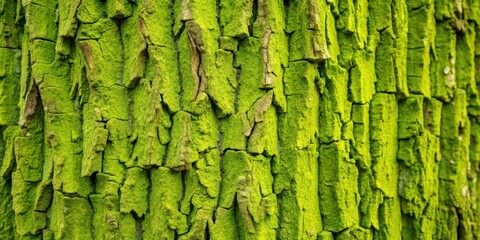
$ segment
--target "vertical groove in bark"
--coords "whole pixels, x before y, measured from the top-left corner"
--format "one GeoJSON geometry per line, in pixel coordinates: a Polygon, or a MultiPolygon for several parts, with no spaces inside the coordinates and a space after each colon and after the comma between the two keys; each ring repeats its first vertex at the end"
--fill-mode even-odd
{"type": "Polygon", "coordinates": [[[302,0],[296,1],[238,0],[121,0],[29,1],[11,0],[0,2],[0,239],[370,239],[480,239],[479,185],[477,181],[480,161],[480,98],[477,86],[480,82],[480,1],[414,0],[302,0]]]}

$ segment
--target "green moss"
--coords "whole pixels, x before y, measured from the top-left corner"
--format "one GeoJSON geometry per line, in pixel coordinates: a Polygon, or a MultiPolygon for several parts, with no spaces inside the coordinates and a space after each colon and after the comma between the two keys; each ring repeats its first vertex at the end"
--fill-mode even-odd
{"type": "Polygon", "coordinates": [[[149,212],[145,217],[144,224],[142,224],[145,238],[167,238],[174,237],[176,232],[181,235],[186,232],[188,228],[186,221],[186,216],[179,212],[178,205],[182,197],[183,188],[181,182],[182,177],[180,173],[163,167],[151,171],[151,189],[150,196],[156,200],[149,201],[149,212]]]}
{"type": "Polygon", "coordinates": [[[25,8],[26,28],[29,32],[30,40],[37,39],[43,39],[52,41],[56,40],[57,33],[56,16],[56,8],[55,4],[47,4],[43,5],[35,4],[28,4],[25,8]]]}
{"type": "Polygon", "coordinates": [[[190,114],[186,112],[181,111],[176,113],[173,117],[173,123],[171,132],[172,140],[170,141],[166,160],[165,165],[166,167],[173,168],[179,170],[185,170],[190,169],[192,163],[198,160],[199,156],[197,151],[192,144],[192,128],[191,124],[192,120],[190,114]]]}
{"type": "MultiPolygon", "coordinates": [[[[104,160],[113,159],[124,163],[128,161],[131,149],[129,138],[130,134],[131,135],[130,131],[129,122],[124,120],[120,120],[115,118],[111,118],[105,125],[108,132],[108,137],[107,141],[109,144],[105,145],[104,153],[104,160]]],[[[105,168],[106,162],[104,161],[103,171],[105,168]]],[[[110,173],[115,175],[115,171],[110,173]]]]}
{"type": "Polygon", "coordinates": [[[445,104],[443,105],[441,115],[441,133],[440,135],[442,139],[447,140],[459,141],[463,140],[463,136],[465,133],[462,129],[468,125],[468,118],[466,109],[467,105],[466,93],[463,89],[458,89],[454,91],[456,101],[451,103],[445,104]]]}
{"type": "Polygon", "coordinates": [[[90,104],[84,106],[86,110],[84,114],[85,118],[84,122],[83,141],[83,151],[82,172],[82,176],[89,176],[96,172],[101,172],[102,168],[103,152],[107,143],[108,135],[109,134],[108,130],[104,128],[106,124],[99,122],[95,122],[95,116],[92,117],[93,109],[89,108],[90,104]]]}
{"type": "Polygon", "coordinates": [[[326,10],[326,32],[327,46],[331,57],[330,61],[332,61],[332,63],[338,63],[338,57],[340,53],[340,48],[339,44],[337,40],[338,39],[338,35],[336,27],[336,22],[335,15],[338,15],[338,12],[335,14],[333,3],[329,4],[330,11],[326,10]]]}
{"type": "Polygon", "coordinates": [[[39,231],[40,230],[46,227],[46,220],[47,218],[46,213],[41,212],[29,211],[28,212],[24,214],[20,214],[16,215],[15,221],[16,225],[16,233],[19,234],[19,238],[33,238],[35,237],[30,235],[36,235],[39,231]]]}
{"type": "Polygon", "coordinates": [[[92,23],[96,22],[101,18],[103,17],[103,12],[105,9],[105,5],[102,1],[96,0],[87,0],[83,1],[83,0],[82,1],[78,7],[76,17],[77,15],[78,20],[83,23],[92,23]]]}
{"type": "Polygon", "coordinates": [[[238,112],[247,112],[257,99],[261,98],[264,94],[266,90],[260,89],[262,86],[262,77],[263,73],[262,64],[261,43],[258,39],[250,37],[240,42],[236,60],[241,72],[239,79],[238,78],[239,89],[237,97],[238,112]]]}
{"type": "Polygon", "coordinates": [[[404,139],[419,135],[423,133],[424,123],[424,108],[423,110],[424,102],[422,96],[414,95],[410,95],[409,97],[399,102],[398,107],[398,139],[404,139]]]}
{"type": "Polygon", "coordinates": [[[120,189],[120,211],[123,213],[130,213],[132,210],[137,216],[141,217],[146,214],[148,206],[148,196],[149,182],[148,177],[144,169],[135,167],[127,170],[125,181],[120,189]]]}
{"type": "Polygon", "coordinates": [[[356,197],[358,191],[357,182],[357,169],[350,159],[348,147],[343,140],[327,145],[322,145],[319,150],[320,155],[319,176],[319,182],[320,204],[324,229],[328,231],[339,232],[354,225],[360,220],[356,210],[358,207],[356,197]]]}
{"type": "Polygon", "coordinates": [[[380,38],[375,53],[375,72],[378,77],[376,84],[376,91],[381,92],[386,92],[393,93],[397,91],[397,76],[395,66],[395,54],[397,49],[394,44],[394,38],[393,34],[389,31],[385,31],[380,34],[380,38]]]}
{"type": "Polygon", "coordinates": [[[396,47],[394,60],[395,64],[395,69],[397,76],[396,81],[397,87],[397,91],[407,96],[409,92],[408,83],[407,71],[408,67],[407,63],[408,51],[408,33],[409,31],[408,26],[409,18],[406,1],[394,1],[393,4],[393,30],[397,37],[396,41],[394,43],[396,47]]]}
{"type": "MultiPolygon", "coordinates": [[[[50,114],[48,107],[46,108],[44,128],[45,134],[49,141],[45,148],[45,159],[53,163],[53,185],[56,190],[62,190],[66,193],[78,194],[85,197],[91,190],[90,179],[82,178],[80,174],[81,172],[82,156],[76,153],[81,152],[81,145],[73,136],[79,136],[78,132],[80,127],[80,122],[76,114],[68,113],[73,108],[72,103],[69,107],[65,102],[69,103],[67,87],[61,96],[59,93],[54,101],[45,103],[55,104],[57,101],[64,103],[65,109],[59,109],[60,114],[50,114]],[[61,113],[65,111],[66,113],[61,113]]],[[[48,91],[51,89],[45,88],[39,91],[48,91]]],[[[50,83],[50,81],[45,81],[44,84],[50,83]]],[[[51,112],[55,112],[55,109],[51,112]]]]}
{"type": "Polygon", "coordinates": [[[409,10],[413,9],[417,9],[432,3],[434,2],[431,0],[423,0],[417,1],[413,0],[410,0],[406,1],[409,10]]]}
{"type": "Polygon", "coordinates": [[[225,36],[243,38],[247,37],[249,34],[249,29],[248,29],[252,17],[253,1],[245,1],[225,0],[221,0],[220,3],[220,23],[223,28],[223,33],[225,36]]]}
{"type": "Polygon", "coordinates": [[[234,112],[235,92],[238,83],[236,81],[236,71],[233,65],[233,54],[222,50],[218,50],[215,55],[215,67],[218,73],[210,78],[208,80],[207,92],[212,99],[214,104],[219,107],[221,111],[221,115],[231,114],[234,112]]]}
{"type": "MultiPolygon", "coordinates": [[[[257,236],[260,238],[274,238],[277,225],[276,197],[272,194],[272,190],[269,186],[273,185],[273,178],[271,174],[270,163],[269,159],[260,155],[256,156],[252,156],[244,152],[227,150],[224,156],[223,163],[223,173],[218,206],[224,209],[228,209],[234,206],[235,216],[237,223],[239,237],[243,239],[257,236]]],[[[232,225],[228,225],[230,224],[234,214],[223,211],[223,218],[217,220],[214,225],[215,233],[220,236],[233,235],[231,231],[232,225]],[[225,230],[219,230],[225,228],[225,230]]],[[[217,211],[217,216],[222,213],[217,211]]]]}
{"type": "Polygon", "coordinates": [[[19,96],[19,92],[20,88],[16,82],[20,75],[20,73],[18,70],[20,57],[20,53],[18,50],[0,47],[0,58],[5,59],[9,59],[9,61],[3,61],[0,65],[0,96],[2,96],[0,99],[0,125],[11,125],[15,124],[18,120],[18,113],[17,100],[19,96]]]}
{"type": "Polygon", "coordinates": [[[340,240],[347,239],[359,239],[357,240],[364,239],[369,239],[371,236],[369,231],[360,227],[353,227],[341,232],[342,233],[338,234],[337,239],[342,239],[340,240]]]}
{"type": "Polygon", "coordinates": [[[221,121],[221,130],[223,138],[222,139],[222,152],[228,149],[235,150],[246,150],[247,138],[251,133],[252,127],[245,113],[237,113],[221,121]]]}
{"type": "Polygon", "coordinates": [[[360,170],[358,178],[358,191],[360,195],[359,210],[359,215],[360,219],[359,224],[360,226],[365,228],[376,227],[378,228],[378,205],[376,195],[376,191],[372,188],[371,184],[373,180],[372,172],[370,168],[365,169],[367,170],[360,170]]]}
{"type": "Polygon", "coordinates": [[[55,59],[55,51],[52,50],[55,48],[55,43],[50,41],[40,39],[36,39],[32,41],[32,48],[30,53],[31,55],[31,59],[32,63],[40,63],[51,64],[55,59]]]}
{"type": "Polygon", "coordinates": [[[288,23],[286,30],[287,32],[292,33],[289,41],[296,44],[290,44],[289,49],[290,54],[289,59],[291,61],[299,60],[303,59],[313,61],[319,61],[330,58],[331,56],[327,47],[327,43],[325,31],[326,5],[323,1],[318,2],[314,1],[294,1],[289,7],[287,18],[288,23]]]}
{"type": "MultiPolygon", "coordinates": [[[[133,148],[127,166],[133,166],[136,164],[141,167],[148,168],[155,166],[161,166],[166,152],[166,145],[170,140],[170,134],[166,134],[162,136],[159,135],[162,130],[168,130],[171,126],[170,115],[163,107],[161,101],[161,97],[156,89],[158,88],[158,82],[150,83],[142,79],[133,92],[133,101],[131,106],[131,110],[135,117],[132,117],[132,127],[133,131],[129,139],[133,144],[133,148]],[[149,109],[157,109],[154,114],[144,114],[149,109]]],[[[123,131],[129,131],[128,121],[123,124],[123,131]]],[[[130,154],[127,149],[126,156],[130,154]]],[[[130,135],[128,133],[124,135],[130,135]]]]}
{"type": "Polygon", "coordinates": [[[476,33],[472,25],[466,29],[466,33],[458,36],[456,44],[456,61],[455,59],[456,66],[455,77],[457,87],[467,90],[469,113],[476,116],[480,114],[479,110],[480,106],[480,100],[475,77],[475,37],[476,33]]]}
{"type": "Polygon", "coordinates": [[[140,231],[138,220],[135,219],[132,215],[133,214],[120,214],[120,223],[119,230],[121,233],[123,238],[126,239],[134,239],[138,237],[141,237],[141,233],[139,233],[139,229],[140,231]]]}
{"type": "Polygon", "coordinates": [[[209,224],[209,231],[211,239],[238,239],[238,232],[236,224],[235,212],[235,208],[224,209],[226,208],[218,208],[215,214],[215,223],[210,226],[209,224]]]}
{"type": "Polygon", "coordinates": [[[19,81],[20,88],[18,101],[18,105],[20,109],[20,116],[19,118],[21,122],[24,118],[26,104],[25,103],[26,99],[24,98],[34,89],[32,93],[38,93],[37,89],[31,85],[35,82],[31,78],[31,71],[30,60],[31,60],[29,44],[29,38],[26,32],[22,37],[22,44],[26,46],[22,48],[21,53],[22,58],[21,59],[20,67],[21,71],[19,81]]]}
{"type": "Polygon", "coordinates": [[[124,18],[129,17],[132,15],[132,7],[130,2],[126,0],[107,0],[106,3],[106,10],[108,17],[112,18],[116,18],[120,19],[124,18]]]}
{"type": "Polygon", "coordinates": [[[438,154],[439,144],[438,140],[433,135],[425,134],[423,136],[407,140],[400,140],[398,158],[403,163],[400,167],[399,171],[400,171],[398,194],[403,198],[404,202],[402,202],[402,211],[419,219],[424,213],[425,208],[429,201],[436,195],[438,184],[438,169],[435,156],[438,154]]]}
{"type": "Polygon", "coordinates": [[[442,102],[439,101],[434,99],[431,99],[426,101],[426,105],[424,105],[425,110],[424,113],[424,118],[425,128],[429,130],[430,130],[430,132],[436,136],[440,136],[441,128],[441,120],[442,102]]]}
{"type": "Polygon", "coordinates": [[[401,220],[400,203],[399,198],[395,197],[393,198],[385,198],[380,206],[378,210],[378,215],[380,223],[379,229],[374,231],[374,235],[376,239],[401,239],[401,228],[402,230],[401,220]]]}
{"type": "Polygon", "coordinates": [[[205,187],[209,197],[213,198],[217,198],[219,194],[220,190],[220,179],[221,181],[220,172],[220,156],[218,150],[211,150],[202,157],[195,165],[198,170],[196,172],[198,176],[200,184],[205,187]]]}
{"type": "MultiPolygon", "coordinates": [[[[479,156],[480,150],[480,125],[478,121],[472,119],[470,123],[471,130],[469,152],[469,156],[470,166],[478,166],[480,163],[480,154],[479,156]]],[[[476,171],[471,167],[468,169],[469,173],[469,178],[475,178],[477,175],[476,171]]],[[[477,190],[473,187],[471,187],[472,190],[475,191],[477,190]]]]}
{"type": "Polygon", "coordinates": [[[0,203],[0,210],[4,217],[0,221],[0,237],[7,239],[13,239],[15,234],[15,215],[12,206],[11,187],[11,183],[0,177],[0,195],[2,200],[0,203]]]}
{"type": "Polygon", "coordinates": [[[219,134],[217,124],[218,126],[218,121],[212,109],[204,113],[197,116],[192,114],[191,136],[192,140],[192,146],[184,145],[187,147],[191,147],[195,149],[198,153],[206,152],[217,147],[218,139],[219,134]]]}
{"type": "Polygon", "coordinates": [[[320,103],[320,118],[324,120],[320,126],[320,142],[324,143],[339,140],[341,136],[341,132],[342,122],[348,121],[350,117],[350,110],[346,110],[351,107],[350,103],[347,99],[347,91],[348,73],[342,68],[340,66],[334,65],[327,70],[327,79],[325,79],[325,88],[321,89],[323,91],[321,95],[323,100],[320,103]],[[335,114],[331,114],[332,111],[335,114]]]}
{"type": "Polygon", "coordinates": [[[361,105],[354,104],[352,108],[353,131],[353,143],[351,147],[350,152],[355,160],[359,165],[363,169],[367,169],[371,167],[370,143],[369,134],[369,104],[361,105]]]}
{"type": "Polygon", "coordinates": [[[76,20],[77,9],[81,3],[81,1],[77,0],[76,1],[60,0],[58,4],[58,11],[59,9],[58,15],[59,19],[58,34],[59,37],[64,37],[73,38],[77,29],[77,18],[76,20]]]}
{"type": "Polygon", "coordinates": [[[2,135],[3,139],[1,140],[2,146],[2,152],[1,150],[2,155],[1,162],[2,164],[0,170],[0,176],[5,179],[9,179],[9,177],[11,174],[14,167],[15,162],[14,147],[14,141],[15,137],[19,136],[20,134],[19,128],[15,126],[12,126],[8,127],[2,127],[2,135]]]}
{"type": "Polygon", "coordinates": [[[177,67],[171,62],[176,62],[177,54],[173,49],[169,48],[159,47],[153,46],[149,46],[148,49],[149,60],[151,60],[151,64],[153,69],[151,77],[147,76],[148,80],[156,84],[153,84],[158,90],[162,97],[163,102],[166,104],[170,112],[176,112],[180,110],[180,92],[179,73],[177,67]]]}
{"type": "Polygon", "coordinates": [[[146,38],[148,43],[157,46],[162,47],[166,47],[173,51],[174,47],[174,39],[173,39],[171,26],[173,22],[171,11],[172,7],[172,1],[166,0],[162,0],[160,1],[156,1],[154,5],[149,2],[140,1],[137,3],[139,9],[141,18],[144,24],[143,33],[146,38]]]}
{"type": "Polygon", "coordinates": [[[36,190],[35,197],[34,210],[43,212],[47,210],[49,207],[51,203],[53,194],[53,190],[51,182],[51,179],[46,179],[48,180],[43,180],[38,186],[36,190]]]}
{"type": "MultiPolygon", "coordinates": [[[[136,8],[131,18],[127,18],[122,24],[120,28],[125,59],[123,73],[123,81],[125,86],[131,88],[136,84],[138,80],[144,76],[144,74],[147,56],[147,45],[144,31],[145,25],[144,20],[140,17],[138,8],[136,8]]],[[[121,0],[125,3],[119,3],[119,0],[109,0],[107,3],[107,10],[110,17],[125,17],[126,11],[125,7],[131,5],[127,0],[121,0]]]]}
{"type": "Polygon", "coordinates": [[[479,65],[478,2],[348,0],[302,1],[221,1],[58,0],[20,0],[0,3],[0,211],[0,239],[315,239],[473,239],[480,237],[478,199],[479,106],[476,69],[479,65]]]}
{"type": "Polygon", "coordinates": [[[120,84],[121,62],[123,59],[122,55],[116,53],[122,47],[120,40],[120,34],[115,25],[114,20],[103,19],[93,24],[82,24],[79,29],[78,37],[80,41],[80,46],[83,52],[85,65],[87,69],[87,76],[90,84],[102,86],[111,86],[115,84],[120,84]]]}
{"type": "MultiPolygon", "coordinates": [[[[267,25],[263,30],[261,38],[262,44],[262,53],[263,67],[262,65],[263,72],[262,76],[263,80],[262,83],[264,88],[277,88],[277,86],[281,86],[281,81],[279,80],[283,78],[284,69],[283,66],[288,66],[288,59],[289,55],[287,51],[288,47],[288,39],[286,35],[283,31],[274,29],[272,30],[272,25],[267,25]]],[[[283,30],[285,24],[278,23],[279,27],[283,30]]],[[[269,24],[268,22],[263,24],[269,24]]]]}
{"type": "Polygon", "coordinates": [[[435,18],[438,20],[448,19],[453,17],[454,15],[454,9],[453,5],[456,3],[448,1],[441,0],[437,2],[435,2],[435,18]]]}
{"type": "Polygon", "coordinates": [[[22,176],[20,173],[14,172],[12,175],[12,192],[11,192],[13,200],[13,209],[16,214],[23,214],[29,211],[33,204],[34,200],[33,195],[34,197],[34,191],[35,183],[24,181],[22,176]]]}
{"type": "Polygon", "coordinates": [[[332,233],[332,232],[327,231],[323,231],[318,234],[317,239],[322,240],[333,240],[334,238],[333,234],[332,233]]]}
{"type": "Polygon", "coordinates": [[[183,214],[188,215],[189,230],[179,238],[185,239],[198,238],[205,238],[207,233],[205,230],[209,224],[211,224],[213,220],[213,213],[216,207],[220,186],[220,157],[218,151],[213,150],[203,155],[194,165],[192,169],[184,175],[186,186],[185,193],[180,206],[180,209],[183,214]]]}
{"type": "Polygon", "coordinates": [[[431,76],[431,86],[432,96],[448,102],[453,94],[453,90],[457,84],[455,80],[456,76],[456,61],[454,60],[456,57],[456,44],[457,38],[451,25],[447,22],[439,22],[436,27],[435,46],[435,51],[436,61],[432,61],[430,68],[431,76]]]}
{"type": "Polygon", "coordinates": [[[398,135],[397,121],[398,117],[397,102],[394,95],[379,93],[373,97],[370,107],[370,128],[371,132],[370,139],[373,168],[373,172],[375,179],[375,186],[383,192],[386,196],[391,197],[395,196],[397,191],[398,172],[398,168],[396,160],[397,147],[397,133],[398,135]]]}
{"type": "MultiPolygon", "coordinates": [[[[0,48],[20,48],[21,42],[20,32],[22,32],[22,28],[15,23],[18,17],[18,12],[21,8],[21,2],[9,1],[11,2],[2,2],[0,7],[2,14],[0,17],[0,22],[2,25],[2,30],[0,30],[0,34],[1,38],[0,43],[0,48]]],[[[3,65],[8,62],[2,62],[3,65]]]]}
{"type": "Polygon", "coordinates": [[[318,154],[318,144],[315,136],[318,131],[318,125],[319,107],[318,100],[320,96],[317,85],[319,78],[315,65],[305,61],[291,62],[285,72],[284,83],[287,107],[285,113],[281,113],[278,122],[280,145],[280,153],[278,158],[274,157],[273,171],[276,175],[275,179],[274,190],[278,197],[279,219],[279,238],[315,238],[322,228],[319,205],[319,199],[315,193],[318,192],[318,186],[315,180],[318,176],[318,164],[317,160],[318,154]]]}
{"type": "Polygon", "coordinates": [[[319,96],[315,83],[318,76],[315,70],[315,66],[305,61],[291,63],[285,74],[285,90],[287,102],[287,106],[286,113],[280,115],[278,123],[280,145],[285,153],[281,158],[277,159],[274,171],[278,174],[274,192],[279,193],[284,189],[289,189],[291,184],[291,178],[295,175],[292,171],[296,166],[296,151],[303,149],[309,146],[315,137],[315,135],[318,131],[318,124],[319,108],[317,100],[319,96]]]}
{"type": "Polygon", "coordinates": [[[255,124],[248,140],[247,147],[248,152],[255,154],[263,154],[269,156],[278,155],[278,149],[277,124],[276,113],[275,108],[270,107],[265,113],[262,121],[255,124]]]}
{"type": "Polygon", "coordinates": [[[375,69],[375,59],[372,55],[364,53],[363,51],[358,51],[355,55],[353,60],[354,66],[351,68],[349,77],[350,79],[349,87],[350,91],[349,93],[351,102],[364,104],[370,101],[375,92],[375,86],[374,84],[376,80],[375,69]]]}
{"type": "MultiPolygon", "coordinates": [[[[231,37],[223,36],[221,38],[220,36],[219,43],[220,49],[222,49],[228,51],[232,51],[237,52],[238,42],[235,38],[231,37]]],[[[221,67],[225,67],[223,66],[218,66],[221,67]]],[[[225,32],[224,33],[225,35],[225,32]]]]}
{"type": "Polygon", "coordinates": [[[52,208],[50,213],[51,225],[51,229],[53,230],[55,239],[92,239],[92,233],[91,229],[92,219],[92,208],[89,203],[88,199],[76,197],[68,197],[57,191],[55,191],[53,199],[52,208]]]}
{"type": "Polygon", "coordinates": [[[25,181],[34,182],[41,180],[42,178],[43,158],[42,153],[43,147],[33,148],[29,148],[30,145],[42,146],[42,140],[41,136],[37,136],[29,138],[30,137],[19,137],[15,138],[14,144],[14,148],[16,163],[17,170],[25,181]]]}
{"type": "Polygon", "coordinates": [[[372,24],[375,30],[380,31],[392,26],[392,17],[393,19],[391,6],[392,4],[392,0],[383,1],[381,0],[373,0],[375,1],[371,1],[368,3],[369,11],[369,20],[372,20],[372,24]]]}
{"type": "MultiPolygon", "coordinates": [[[[427,24],[417,24],[409,25],[408,34],[407,72],[407,80],[409,92],[414,93],[420,93],[428,97],[430,96],[430,79],[429,72],[431,59],[430,58],[430,50],[432,46],[434,46],[435,33],[434,22],[434,8],[430,5],[426,5],[410,12],[408,16],[408,22],[423,22],[427,24]]],[[[409,4],[413,1],[408,2],[409,8],[414,8],[409,4]]]]}
{"type": "Polygon", "coordinates": [[[120,214],[118,208],[118,196],[110,196],[106,197],[99,194],[93,194],[88,197],[93,207],[93,216],[92,221],[97,223],[93,225],[93,234],[94,238],[114,239],[115,237],[119,238],[121,235],[118,230],[119,228],[119,220],[120,214]]]}
{"type": "Polygon", "coordinates": [[[278,195],[279,201],[278,205],[279,211],[279,234],[280,238],[287,238],[291,237],[298,238],[302,237],[311,238],[316,236],[322,229],[322,219],[320,214],[321,208],[321,199],[318,195],[319,184],[314,180],[319,178],[318,152],[316,143],[309,145],[305,150],[299,150],[295,153],[290,153],[282,160],[287,161],[294,161],[295,165],[291,167],[295,171],[291,171],[292,177],[290,184],[280,183],[278,177],[275,180],[275,191],[278,191],[278,187],[284,185],[283,191],[278,195]]]}
{"type": "Polygon", "coordinates": [[[458,234],[468,234],[469,230],[462,230],[463,227],[469,229],[468,224],[470,217],[468,205],[469,193],[467,179],[467,171],[469,163],[467,156],[469,141],[470,143],[470,122],[467,116],[466,106],[467,102],[466,94],[464,90],[455,90],[454,95],[455,101],[444,105],[442,111],[442,124],[440,144],[442,157],[439,163],[439,208],[443,210],[437,216],[437,221],[442,222],[437,227],[438,236],[445,238],[458,234]],[[458,221],[458,230],[467,232],[460,233],[455,229],[450,229],[445,223],[447,220],[458,221]],[[466,216],[459,218],[456,212],[451,210],[454,205],[466,212],[466,216]]]}

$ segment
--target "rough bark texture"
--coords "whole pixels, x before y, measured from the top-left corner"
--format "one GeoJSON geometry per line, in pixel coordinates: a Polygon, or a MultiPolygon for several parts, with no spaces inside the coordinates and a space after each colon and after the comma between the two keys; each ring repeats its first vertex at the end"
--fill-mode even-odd
{"type": "Polygon", "coordinates": [[[0,239],[375,239],[480,239],[479,184],[477,180],[480,158],[480,98],[477,85],[480,80],[480,0],[215,0],[0,0],[0,239]]]}

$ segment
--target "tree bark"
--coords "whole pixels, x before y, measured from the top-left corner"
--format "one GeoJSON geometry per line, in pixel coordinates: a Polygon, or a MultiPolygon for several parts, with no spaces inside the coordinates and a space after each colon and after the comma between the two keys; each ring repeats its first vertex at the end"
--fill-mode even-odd
{"type": "Polygon", "coordinates": [[[480,186],[477,182],[480,159],[480,98],[478,89],[480,62],[480,0],[283,0],[1,0],[0,8],[0,239],[391,239],[480,239],[480,186]]]}

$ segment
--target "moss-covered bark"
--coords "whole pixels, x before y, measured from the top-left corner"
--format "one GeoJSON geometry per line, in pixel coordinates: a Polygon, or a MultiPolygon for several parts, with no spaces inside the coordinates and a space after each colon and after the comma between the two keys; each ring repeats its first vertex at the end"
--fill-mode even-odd
{"type": "Polygon", "coordinates": [[[480,160],[480,96],[477,86],[480,81],[480,0],[284,0],[1,0],[0,5],[0,239],[374,239],[480,239],[480,186],[477,182],[480,160]]]}

